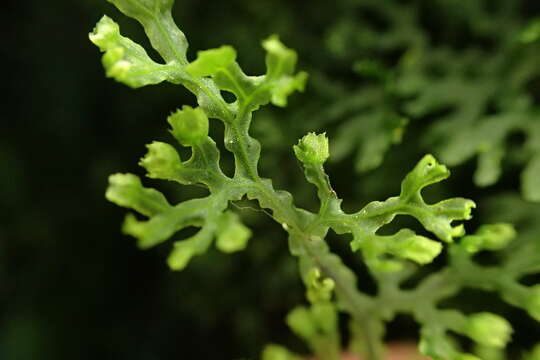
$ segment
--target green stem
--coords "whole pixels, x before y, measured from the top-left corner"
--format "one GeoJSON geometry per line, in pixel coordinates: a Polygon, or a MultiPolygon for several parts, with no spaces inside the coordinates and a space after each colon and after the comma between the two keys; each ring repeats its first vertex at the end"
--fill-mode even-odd
{"type": "MultiPolygon", "coordinates": [[[[270,204],[276,221],[286,221],[288,232],[299,237],[303,248],[325,276],[335,281],[337,297],[344,303],[345,307],[364,334],[366,347],[365,360],[382,360],[382,343],[374,327],[374,322],[372,317],[373,305],[372,299],[360,293],[356,288],[356,284],[344,278],[341,274],[340,269],[335,267],[329,260],[333,255],[329,252],[322,254],[315,250],[311,243],[316,234],[313,233],[311,226],[303,227],[300,220],[297,209],[291,204],[285,201],[272,189],[268,188],[258,174],[257,164],[252,164],[249,159],[247,141],[249,137],[248,130],[250,113],[245,109],[241,109],[233,121],[225,122],[227,129],[234,138],[225,140],[225,147],[234,154],[237,167],[247,179],[247,187],[255,188],[260,195],[259,202],[270,204]],[[236,143],[228,143],[231,139],[236,143]]],[[[201,81],[196,84],[207,94],[211,93],[201,81]]],[[[227,108],[219,99],[211,98],[218,103],[215,105],[225,110],[227,108]]],[[[330,357],[320,360],[334,360],[330,357]]]]}

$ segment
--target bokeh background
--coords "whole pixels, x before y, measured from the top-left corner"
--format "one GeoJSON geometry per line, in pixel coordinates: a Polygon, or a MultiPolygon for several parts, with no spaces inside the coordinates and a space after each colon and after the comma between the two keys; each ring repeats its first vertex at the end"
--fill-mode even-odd
{"type": "MultiPolygon", "coordinates": [[[[300,351],[307,351],[285,326],[283,317],[293,306],[304,301],[294,259],[288,255],[284,232],[248,202],[235,208],[255,232],[247,251],[229,256],[214,251],[195,259],[184,272],[171,272],[165,264],[170,242],[148,251],[137,250],[134,240],[119,233],[125,211],[103,199],[108,175],[115,172],[143,173],[136,163],[145,151],[144,145],[154,140],[171,141],[164,119],[172,110],[195,101],[184,89],[167,84],[134,91],[105,77],[97,50],[86,37],[103,13],[120,23],[122,32],[144,45],[155,58],[140,27],[103,0],[9,1],[0,14],[1,54],[4,62],[2,119],[0,137],[0,360],[97,359],[255,359],[266,342],[280,342],[300,351]]],[[[261,74],[265,70],[260,40],[274,33],[299,53],[299,67],[311,73],[306,92],[294,95],[286,109],[269,108],[256,113],[253,132],[263,145],[262,175],[273,178],[277,188],[291,190],[300,206],[314,208],[314,191],[307,186],[290,147],[309,130],[326,130],[340,156],[328,166],[333,182],[347,209],[356,209],[372,200],[381,200],[398,193],[400,180],[424,153],[438,151],[428,129],[434,124],[446,121],[468,99],[488,115],[505,110],[504,99],[527,97],[526,111],[536,112],[540,95],[540,52],[534,47],[515,51],[510,35],[528,33],[535,42],[535,20],[540,14],[538,1],[381,0],[377,1],[347,0],[301,2],[280,0],[242,0],[220,1],[177,0],[173,16],[190,41],[190,57],[198,50],[229,44],[237,48],[240,62],[248,74],[261,74]],[[419,67],[406,68],[409,54],[432,60],[419,67]],[[381,165],[362,162],[371,149],[385,158],[381,165]],[[475,85],[481,83],[496,92],[486,102],[475,85]],[[420,91],[429,98],[414,106],[408,101],[420,91]],[[402,117],[410,121],[402,135],[402,117]],[[499,59],[501,64],[488,65],[489,59],[499,59]],[[391,90],[404,84],[411,89],[391,90]],[[455,93],[466,94],[456,100],[455,93]]],[[[428,191],[427,197],[463,196],[473,198],[480,206],[468,229],[489,221],[515,221],[519,230],[533,238],[540,236],[540,209],[520,192],[520,174],[537,144],[530,137],[536,123],[505,134],[506,151],[501,178],[489,187],[478,187],[473,181],[477,165],[472,157],[455,160],[452,179],[428,191]]],[[[466,311],[493,310],[510,318],[517,329],[513,349],[527,348],[540,338],[540,327],[522,311],[508,307],[488,293],[470,290],[447,302],[466,311]]],[[[357,256],[349,252],[345,240],[331,235],[331,245],[359,275],[359,288],[372,293],[377,290],[357,256]]],[[[404,315],[389,325],[388,339],[417,339],[417,326],[404,315]]],[[[148,181],[176,201],[202,194],[199,189],[148,181]]],[[[418,226],[407,219],[399,219],[398,225],[418,226]]],[[[537,283],[538,276],[522,280],[527,284],[537,283]]],[[[444,266],[444,258],[427,269],[444,266]]],[[[222,130],[217,125],[212,130],[218,137],[222,130]]]]}

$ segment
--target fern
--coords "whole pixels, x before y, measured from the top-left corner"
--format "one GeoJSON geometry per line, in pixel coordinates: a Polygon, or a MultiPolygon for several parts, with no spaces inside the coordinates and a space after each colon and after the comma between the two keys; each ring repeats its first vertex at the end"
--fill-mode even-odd
{"type": "Polygon", "coordinates": [[[431,34],[422,27],[422,2],[388,5],[377,1],[367,1],[360,3],[352,2],[347,5],[348,13],[374,14],[386,24],[384,29],[371,28],[346,15],[332,27],[327,36],[327,45],[338,60],[355,62],[353,69],[365,79],[375,79],[374,83],[354,89],[356,96],[341,98],[325,116],[331,119],[345,119],[336,138],[336,162],[357,149],[357,170],[364,171],[377,167],[390,146],[401,141],[404,125],[429,119],[432,124],[423,130],[422,145],[449,165],[454,166],[477,157],[477,166],[473,182],[482,187],[492,185],[498,181],[505,163],[516,163],[524,165],[521,182],[523,196],[530,201],[540,201],[539,183],[540,175],[539,131],[538,110],[529,86],[539,75],[534,59],[538,58],[539,21],[534,19],[526,23],[520,20],[518,4],[507,2],[490,5],[482,1],[467,4],[467,9],[455,14],[456,5],[451,1],[437,1],[432,7],[431,17],[439,17],[444,20],[431,34]],[[470,31],[466,49],[455,50],[452,42],[460,31],[470,31]],[[525,142],[517,146],[508,139],[515,134],[524,134],[525,142]],[[352,135],[355,131],[363,133],[364,141],[357,143],[352,135]],[[389,61],[395,53],[401,54],[396,63],[388,66],[389,61]],[[491,43],[486,51],[485,42],[491,43]]]}
{"type": "MultiPolygon", "coordinates": [[[[141,22],[153,47],[163,59],[163,63],[154,62],[141,46],[120,34],[119,26],[110,18],[102,17],[89,39],[104,52],[103,61],[107,76],[134,88],[166,82],[183,86],[197,98],[198,107],[184,106],[167,117],[172,135],[180,145],[191,150],[190,158],[183,161],[174,146],[164,142],[153,141],[139,164],[146,169],[148,177],[176,182],[182,185],[201,185],[209,190],[208,196],[171,204],[159,190],[145,187],[138,176],[131,174],[115,174],[110,177],[106,197],[117,205],[134,210],[145,219],[128,213],[123,225],[123,232],[136,238],[143,249],[159,245],[183,229],[193,227],[198,229],[194,235],[175,242],[167,261],[173,270],[183,270],[194,257],[205,253],[213,243],[223,252],[229,253],[245,249],[250,238],[257,235],[243,224],[231,205],[244,198],[257,201],[288,235],[290,253],[298,258],[300,273],[305,285],[309,307],[298,307],[289,314],[287,321],[292,330],[305,340],[320,359],[339,359],[341,350],[337,312],[346,312],[351,318],[352,347],[368,359],[382,359],[384,324],[400,312],[411,313],[422,326],[421,351],[435,359],[474,359],[454,346],[447,331],[458,332],[487,347],[502,349],[510,339],[511,327],[507,321],[497,315],[483,312],[468,316],[456,311],[436,309],[439,301],[454,294],[465,286],[479,286],[484,289],[500,291],[503,298],[511,304],[525,309],[538,319],[538,289],[519,286],[518,278],[533,268],[523,262],[510,266],[484,268],[471,261],[470,254],[482,250],[502,249],[515,235],[512,227],[506,224],[488,225],[454,243],[465,234],[464,226],[455,222],[470,219],[475,202],[462,198],[450,198],[429,205],[421,194],[423,188],[447,179],[451,172],[431,155],[424,156],[402,181],[400,193],[383,201],[372,201],[357,212],[347,213],[342,208],[342,201],[333,189],[323,166],[331,154],[326,134],[307,133],[292,150],[303,167],[307,181],[316,187],[320,207],[316,212],[296,207],[290,193],[273,187],[272,180],[259,175],[260,143],[250,135],[253,113],[269,104],[284,107],[291,93],[304,90],[307,74],[295,71],[297,55],[274,35],[261,42],[266,54],[266,73],[259,76],[247,76],[237,62],[235,49],[229,45],[198,52],[195,61],[187,59],[188,42],[171,17],[172,0],[110,0],[121,12],[141,22]],[[356,275],[329,248],[325,239],[330,229],[339,234],[352,234],[350,246],[367,265],[381,287],[376,297],[358,291],[356,275]],[[418,265],[429,263],[441,253],[444,243],[448,246],[451,262],[447,268],[429,277],[416,289],[409,291],[400,290],[399,285],[418,265]],[[223,147],[234,157],[234,176],[228,176],[221,170],[219,146],[209,135],[210,120],[220,121],[224,127],[223,147]],[[377,234],[382,227],[392,222],[397,215],[407,215],[415,218],[434,238],[416,234],[412,229],[402,229],[391,235],[377,234]],[[231,93],[235,101],[226,101],[223,92],[231,93]]],[[[276,344],[262,352],[265,360],[295,359],[296,355],[276,344]]]]}

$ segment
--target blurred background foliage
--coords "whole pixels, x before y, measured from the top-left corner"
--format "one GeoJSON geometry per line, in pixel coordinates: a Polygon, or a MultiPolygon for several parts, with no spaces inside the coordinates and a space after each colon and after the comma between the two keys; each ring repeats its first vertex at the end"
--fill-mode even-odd
{"type": "MultiPolygon", "coordinates": [[[[254,204],[240,203],[237,210],[255,232],[247,251],[230,256],[213,251],[194,260],[185,272],[169,272],[165,260],[170,242],[150,251],[137,251],[133,240],[119,233],[124,211],[104,200],[107,175],[118,171],[144,174],[135,164],[151,140],[170,140],[164,119],[173,109],[195,101],[185,90],[169,85],[132,90],[105,78],[97,51],[86,37],[103,13],[119,21],[123,33],[140,42],[156,58],[137,24],[123,16],[103,0],[10,2],[0,14],[3,43],[0,51],[5,62],[3,119],[0,134],[0,359],[255,359],[267,341],[284,343],[304,351],[282,320],[291,307],[305,300],[294,260],[289,256],[284,235],[263,212],[252,210],[254,204]]],[[[432,201],[449,195],[473,198],[479,207],[467,228],[471,232],[482,222],[513,221],[524,238],[539,242],[540,196],[540,3],[533,0],[346,0],[301,2],[280,0],[246,0],[216,1],[177,0],[174,17],[190,41],[191,59],[198,50],[229,44],[238,49],[239,61],[249,74],[262,74],[264,66],[260,40],[273,33],[299,52],[299,68],[311,73],[306,92],[293,96],[287,109],[268,108],[255,114],[253,133],[263,145],[261,174],[274,179],[276,187],[292,191],[298,204],[313,210],[316,199],[290,149],[306,131],[326,131],[330,138],[333,161],[328,169],[336,189],[349,210],[398,193],[400,180],[424,153],[431,152],[452,167],[453,177],[425,194],[432,201]]],[[[494,301],[491,294],[471,291],[447,303],[471,312],[487,308],[510,318],[516,330],[512,349],[528,348],[539,336],[539,326],[523,312],[494,301]]],[[[359,288],[372,293],[377,290],[356,255],[351,254],[345,241],[330,235],[330,244],[360,276],[359,288]]],[[[417,327],[405,316],[390,324],[388,339],[415,339],[417,327]]],[[[147,181],[164,189],[172,201],[201,195],[201,189],[147,181]]],[[[523,279],[524,284],[538,283],[538,276],[523,279]]],[[[401,223],[422,232],[405,217],[401,223]]],[[[424,271],[444,265],[444,257],[424,271]]],[[[223,131],[215,121],[212,131],[218,135],[223,131]]]]}

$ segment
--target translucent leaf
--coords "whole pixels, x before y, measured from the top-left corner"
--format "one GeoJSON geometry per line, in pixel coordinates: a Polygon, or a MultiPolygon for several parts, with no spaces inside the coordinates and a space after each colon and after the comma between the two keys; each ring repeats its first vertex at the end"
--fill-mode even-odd
{"type": "Polygon", "coordinates": [[[207,223],[196,235],[184,240],[175,242],[172,250],[167,260],[169,267],[173,270],[182,270],[186,267],[193,256],[202,254],[202,253],[206,252],[210,245],[213,238],[214,230],[213,224],[207,223]]]}
{"type": "Polygon", "coordinates": [[[409,259],[422,264],[432,261],[440,252],[442,247],[430,239],[417,235],[411,230],[403,229],[394,235],[384,236],[375,234],[381,227],[391,222],[396,216],[401,214],[413,216],[428,230],[435,234],[441,240],[450,242],[456,237],[464,235],[463,225],[454,226],[452,223],[457,220],[465,220],[471,218],[471,210],[475,205],[473,201],[467,199],[455,198],[444,200],[432,205],[426,204],[421,195],[421,190],[429,185],[446,179],[450,174],[446,166],[438,164],[433,156],[427,154],[405,178],[401,185],[401,194],[397,197],[392,197],[383,202],[375,201],[368,204],[359,212],[349,215],[343,213],[339,207],[340,201],[336,199],[328,209],[329,224],[337,233],[353,233],[353,239],[351,245],[353,250],[361,250],[366,261],[374,270],[383,271],[395,271],[401,269],[401,264],[385,257],[388,254],[409,259]]]}
{"type": "Polygon", "coordinates": [[[171,268],[178,270],[183,269],[187,264],[192,256],[201,254],[207,250],[216,233],[220,242],[218,246],[229,251],[241,249],[250,234],[250,230],[241,225],[235,216],[224,212],[228,202],[226,196],[235,198],[239,197],[232,192],[212,194],[205,198],[187,200],[175,206],[169,205],[162,194],[153,189],[148,189],[143,187],[138,177],[130,174],[117,174],[110,177],[110,184],[106,194],[107,198],[119,205],[133,209],[148,217],[148,220],[138,220],[134,215],[130,214],[126,217],[122,228],[123,232],[138,239],[138,247],[145,249],[160,244],[182,229],[192,226],[201,228],[195,235],[185,240],[176,242],[168,261],[171,268]]]}
{"type": "Polygon", "coordinates": [[[434,258],[438,256],[442,249],[442,244],[425,237],[417,235],[412,231],[407,229],[403,229],[393,236],[385,237],[386,241],[386,252],[398,256],[415,261],[420,264],[424,264],[432,262],[434,258]]]}
{"type": "Polygon", "coordinates": [[[499,250],[505,247],[516,236],[516,232],[514,228],[511,224],[490,224],[481,226],[474,235],[468,235],[461,239],[460,245],[470,253],[475,253],[481,250],[499,250]]]}
{"type": "Polygon", "coordinates": [[[295,91],[303,91],[307,78],[307,74],[303,72],[293,75],[297,60],[296,52],[284,46],[275,34],[264,40],[262,44],[267,53],[265,62],[267,70],[265,77],[267,83],[272,84],[271,93],[271,101],[274,105],[281,106],[286,106],[288,95],[295,91]]]}
{"type": "Polygon", "coordinates": [[[485,345],[500,348],[504,348],[510,339],[512,331],[511,325],[503,318],[491,313],[484,312],[475,314],[469,316],[466,332],[470,337],[479,343],[485,345]]]}
{"type": "Polygon", "coordinates": [[[107,76],[112,78],[129,86],[136,88],[152,84],[157,84],[165,80],[170,80],[177,76],[174,68],[170,65],[164,65],[156,63],[150,58],[142,47],[129,39],[120,35],[118,24],[109,18],[105,16],[97,23],[94,32],[89,35],[91,41],[96,45],[104,52],[103,61],[107,76]]]}
{"type": "Polygon", "coordinates": [[[219,207],[223,208],[223,204],[217,203],[215,198],[211,196],[210,197],[199,199],[192,199],[179,204],[166,211],[151,217],[149,220],[141,221],[137,220],[132,216],[128,216],[125,221],[123,227],[124,233],[134,236],[139,240],[139,246],[142,248],[148,248],[156,245],[166,240],[179,230],[189,226],[205,223],[207,218],[213,214],[216,210],[210,212],[211,206],[219,207]]]}
{"type": "Polygon", "coordinates": [[[272,344],[266,346],[263,351],[262,356],[262,360],[300,360],[303,358],[295,354],[294,354],[284,347],[279,345],[272,344]]]}
{"type": "Polygon", "coordinates": [[[130,174],[114,174],[109,177],[109,186],[106,192],[106,198],[110,201],[116,203],[117,205],[133,209],[147,216],[153,216],[171,209],[171,207],[163,195],[163,194],[156,190],[143,187],[140,180],[136,175],[130,174]]]}
{"type": "Polygon", "coordinates": [[[186,53],[188,44],[184,34],[179,30],[171,16],[171,10],[175,0],[107,0],[115,5],[121,11],[126,15],[135,19],[142,24],[149,39],[152,45],[167,62],[176,61],[180,64],[186,64],[186,53]]]}
{"type": "Polygon", "coordinates": [[[263,46],[267,51],[266,63],[267,67],[267,75],[255,77],[245,75],[236,61],[236,52],[232,47],[228,46],[198,52],[196,61],[191,62],[185,69],[191,75],[197,77],[211,76],[216,85],[222,90],[229,91],[235,95],[242,107],[253,110],[271,101],[274,105],[285,106],[287,97],[294,91],[303,91],[305,82],[308,74],[301,72],[295,75],[294,70],[296,63],[296,53],[292,50],[285,47],[277,37],[273,36],[263,42],[263,46]]]}
{"type": "Polygon", "coordinates": [[[307,308],[303,307],[297,307],[287,314],[287,325],[299,336],[307,340],[308,340],[315,336],[318,331],[316,323],[313,321],[312,316],[307,308]]]}
{"type": "Polygon", "coordinates": [[[222,215],[218,227],[216,245],[218,249],[226,253],[230,253],[239,251],[245,249],[248,241],[252,234],[251,230],[242,224],[237,214],[231,212],[227,212],[222,215]]]}
{"type": "Polygon", "coordinates": [[[400,202],[405,203],[403,206],[403,212],[416,217],[426,229],[432,232],[444,241],[450,242],[454,237],[458,237],[464,235],[464,230],[462,225],[452,226],[451,223],[456,220],[467,220],[471,218],[471,209],[475,207],[475,203],[471,200],[460,198],[455,198],[441,201],[435,204],[431,205],[426,204],[422,198],[420,191],[426,186],[446,179],[450,174],[446,167],[437,163],[433,156],[427,155],[420,161],[412,172],[408,174],[402,183],[401,188],[401,193],[399,197],[400,202]]]}
{"type": "Polygon", "coordinates": [[[213,75],[227,68],[235,62],[236,58],[236,51],[230,46],[222,46],[219,48],[201,51],[197,52],[197,59],[186,66],[186,72],[193,76],[200,77],[213,75]]]}

